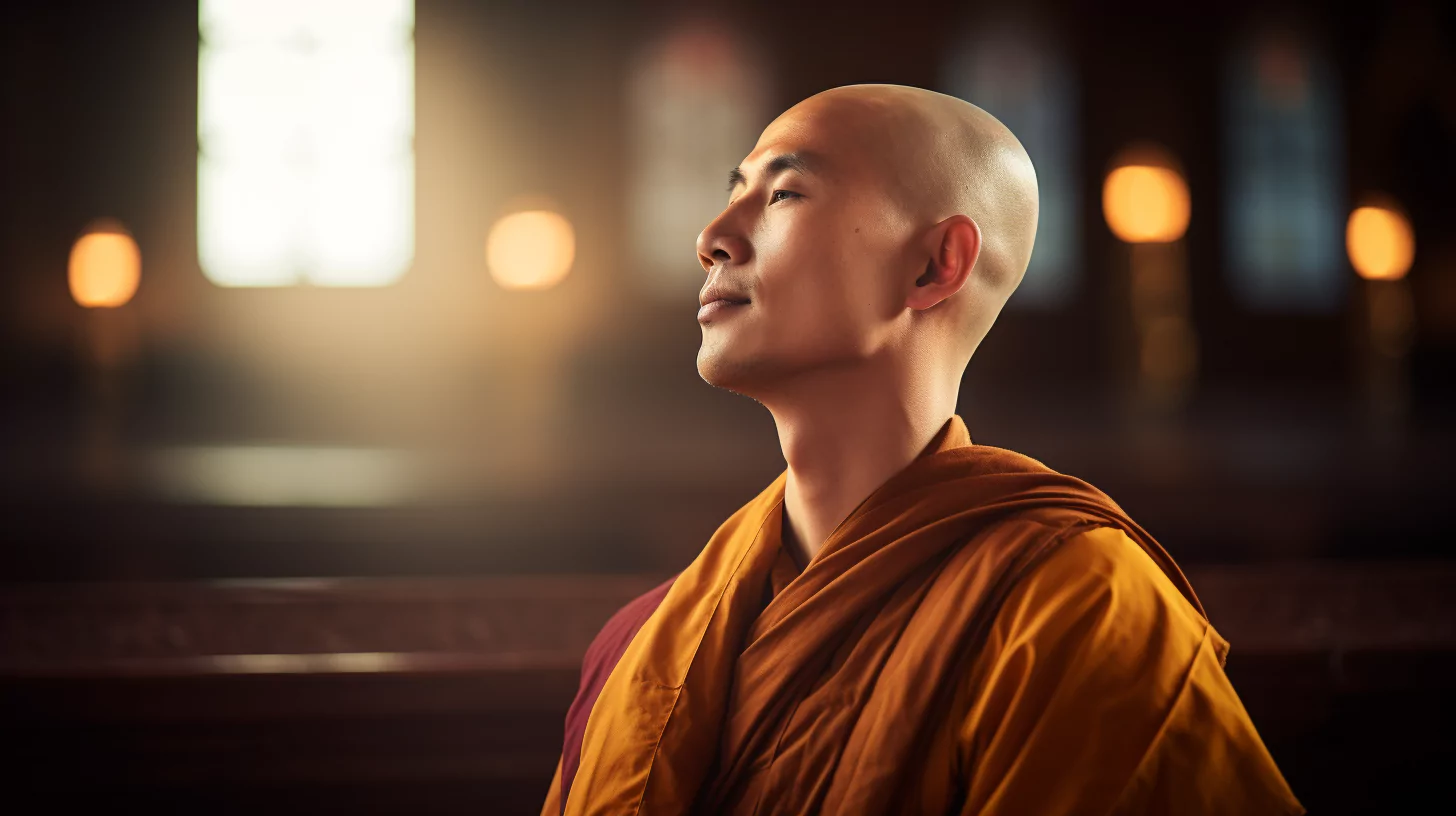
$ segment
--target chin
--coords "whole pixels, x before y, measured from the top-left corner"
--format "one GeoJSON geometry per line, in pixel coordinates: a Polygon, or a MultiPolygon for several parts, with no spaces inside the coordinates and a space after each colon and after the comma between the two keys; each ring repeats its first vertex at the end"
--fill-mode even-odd
{"type": "Polygon", "coordinates": [[[705,346],[699,352],[697,359],[697,367],[699,375],[709,385],[747,396],[751,396],[754,380],[759,379],[753,375],[763,367],[750,361],[738,359],[727,353],[722,349],[711,349],[705,346]]]}
{"type": "Polygon", "coordinates": [[[696,361],[697,370],[701,378],[707,383],[716,387],[727,387],[726,383],[731,379],[730,375],[731,367],[725,364],[724,356],[719,352],[713,352],[705,347],[699,350],[696,361]]]}
{"type": "Polygon", "coordinates": [[[726,353],[723,348],[700,348],[697,364],[699,376],[710,385],[760,402],[792,381],[798,369],[787,361],[777,356],[757,355],[734,355],[726,353]]]}

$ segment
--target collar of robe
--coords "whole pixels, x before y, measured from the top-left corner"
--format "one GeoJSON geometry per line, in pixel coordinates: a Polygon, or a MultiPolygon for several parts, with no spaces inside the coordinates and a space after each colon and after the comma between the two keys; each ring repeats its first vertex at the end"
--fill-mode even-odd
{"type": "Polygon", "coordinates": [[[748,745],[756,725],[780,716],[850,630],[907,586],[926,585],[937,564],[963,545],[986,550],[985,564],[962,589],[966,640],[985,627],[1012,585],[1061,539],[1048,524],[1117,526],[1142,546],[1202,616],[1205,612],[1176,564],[1155,541],[1098,489],[1011,451],[973,444],[962,418],[954,415],[922,454],[865,499],[831,534],[806,569],[763,608],[763,590],[780,546],[785,473],[727,520],[679,577],[612,670],[590,714],[581,749],[581,761],[564,810],[569,815],[689,813],[711,783],[710,772],[734,773],[738,757],[717,755],[722,744],[748,745]],[[1039,532],[1005,536],[1000,530],[1033,527],[1039,532]],[[1038,517],[1037,523],[1014,524],[1025,517],[1038,517]]]}

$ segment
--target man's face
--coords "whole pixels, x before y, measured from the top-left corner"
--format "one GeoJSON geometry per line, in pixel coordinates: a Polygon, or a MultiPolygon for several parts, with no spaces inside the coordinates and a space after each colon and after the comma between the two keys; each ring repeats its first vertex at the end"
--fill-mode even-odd
{"type": "Polygon", "coordinates": [[[874,354],[884,344],[891,321],[903,310],[904,284],[896,269],[913,269],[913,227],[888,193],[870,139],[858,133],[844,117],[802,103],[768,126],[753,151],[732,174],[728,206],[702,231],[697,243],[698,258],[707,272],[703,295],[728,299],[699,310],[703,340],[697,359],[699,373],[708,383],[758,398],[790,384],[794,378],[817,371],[852,366],[874,354]]]}

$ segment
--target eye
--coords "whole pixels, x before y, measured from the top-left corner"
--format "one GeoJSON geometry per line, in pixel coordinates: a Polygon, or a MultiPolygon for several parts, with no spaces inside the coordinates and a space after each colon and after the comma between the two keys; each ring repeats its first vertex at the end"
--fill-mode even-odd
{"type": "Polygon", "coordinates": [[[790,197],[796,198],[801,196],[797,193],[789,190],[774,190],[770,198],[770,204],[783,200],[790,197]]]}

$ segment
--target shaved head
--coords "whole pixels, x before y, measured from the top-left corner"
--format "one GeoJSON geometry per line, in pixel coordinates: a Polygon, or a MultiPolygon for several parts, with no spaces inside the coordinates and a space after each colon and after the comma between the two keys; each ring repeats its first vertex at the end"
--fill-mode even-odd
{"type": "Polygon", "coordinates": [[[973,278],[972,297],[961,297],[956,304],[967,306],[967,358],[1024,275],[1032,251],[1038,214],[1037,184],[1031,161],[1017,138],[1001,122],[977,106],[957,98],[919,88],[891,85],[857,85],[831,89],[805,100],[782,115],[764,132],[765,139],[779,131],[820,127],[842,142],[836,151],[859,157],[909,217],[928,226],[956,214],[968,215],[981,229],[981,249],[973,278]]]}
{"type": "Polygon", "coordinates": [[[1023,276],[1032,250],[1037,220],[1037,183],[1030,160],[1016,137],[989,113],[963,100],[918,88],[888,85],[855,85],[825,91],[794,106],[768,125],[751,154],[730,174],[730,206],[699,236],[698,256],[708,275],[704,301],[725,294],[727,302],[705,309],[699,371],[711,383],[753,395],[825,370],[888,360],[957,383],[968,361],[1023,276]]]}

